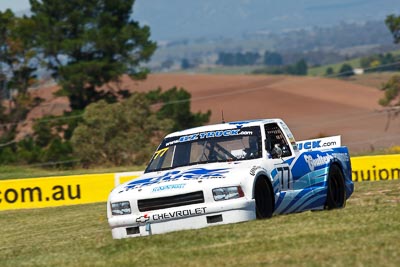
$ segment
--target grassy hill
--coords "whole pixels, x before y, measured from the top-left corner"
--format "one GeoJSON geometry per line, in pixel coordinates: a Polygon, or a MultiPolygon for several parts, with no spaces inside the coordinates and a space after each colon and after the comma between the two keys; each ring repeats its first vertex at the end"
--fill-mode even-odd
{"type": "Polygon", "coordinates": [[[308,70],[308,75],[311,76],[325,76],[326,70],[326,69],[330,67],[333,68],[334,72],[337,73],[338,73],[340,69],[343,64],[348,64],[352,66],[354,68],[359,68],[360,66],[360,58],[357,58],[353,59],[337,63],[321,66],[310,68],[308,70]]]}
{"type": "Polygon", "coordinates": [[[355,192],[348,202],[346,208],[340,210],[317,212],[308,212],[274,217],[268,220],[260,220],[171,233],[147,237],[121,240],[113,240],[107,223],[105,203],[30,210],[4,211],[0,213],[0,237],[0,265],[4,267],[27,266],[207,266],[309,266],[400,266],[400,254],[398,250],[398,240],[400,229],[400,218],[399,199],[400,180],[390,181],[357,183],[355,192]]]}
{"type": "MultiPolygon", "coordinates": [[[[324,76],[326,72],[326,69],[330,67],[335,71],[333,72],[338,73],[340,69],[343,64],[348,64],[352,66],[354,68],[360,68],[360,61],[362,57],[358,58],[356,58],[340,62],[334,64],[330,64],[316,67],[313,67],[308,69],[308,75],[311,76],[324,76]]],[[[395,56],[396,56],[400,55],[400,50],[395,50],[397,51],[391,51],[390,53],[395,56]]]]}

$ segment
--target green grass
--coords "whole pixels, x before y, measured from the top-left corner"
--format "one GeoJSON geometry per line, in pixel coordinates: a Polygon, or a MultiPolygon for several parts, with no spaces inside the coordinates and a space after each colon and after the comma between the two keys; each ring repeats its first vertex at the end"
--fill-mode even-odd
{"type": "Polygon", "coordinates": [[[327,68],[332,67],[334,71],[335,74],[337,74],[343,64],[348,64],[352,66],[354,68],[360,68],[360,58],[358,58],[354,59],[348,60],[334,64],[331,64],[317,67],[309,68],[308,71],[308,75],[311,76],[325,76],[326,70],[327,68]]]}
{"type": "MultiPolygon", "coordinates": [[[[325,76],[326,70],[327,68],[332,67],[336,75],[338,73],[340,69],[343,64],[348,64],[352,66],[354,68],[361,68],[360,64],[360,60],[362,57],[359,58],[355,58],[350,60],[343,61],[338,63],[325,65],[317,67],[309,68],[308,71],[308,75],[311,76],[325,76]]],[[[394,51],[390,51],[390,52],[393,56],[397,56],[400,55],[400,50],[396,50],[394,51]]]]}
{"type": "Polygon", "coordinates": [[[76,169],[68,170],[50,169],[38,168],[26,166],[10,166],[0,165],[0,180],[9,179],[27,178],[42,177],[56,176],[75,175],[83,174],[104,173],[124,172],[131,171],[140,171],[144,170],[144,166],[121,167],[107,168],[102,168],[98,167],[93,169],[76,169]]]}
{"type": "Polygon", "coordinates": [[[274,217],[268,220],[260,220],[243,223],[209,227],[202,229],[176,232],[148,237],[119,240],[113,240],[106,219],[105,203],[30,210],[4,211],[0,213],[0,266],[181,266],[371,266],[400,266],[400,251],[398,247],[400,234],[400,181],[394,181],[357,183],[355,192],[348,202],[346,209],[318,212],[308,212],[274,217]]]}

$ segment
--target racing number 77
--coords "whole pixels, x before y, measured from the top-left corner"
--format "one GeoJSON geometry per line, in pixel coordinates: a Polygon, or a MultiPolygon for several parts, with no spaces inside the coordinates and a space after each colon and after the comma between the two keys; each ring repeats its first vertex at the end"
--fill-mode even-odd
{"type": "Polygon", "coordinates": [[[292,176],[290,170],[291,169],[287,166],[283,166],[285,167],[278,167],[277,170],[280,175],[279,174],[280,178],[281,190],[285,190],[283,191],[289,190],[293,188],[293,183],[292,176]]]}

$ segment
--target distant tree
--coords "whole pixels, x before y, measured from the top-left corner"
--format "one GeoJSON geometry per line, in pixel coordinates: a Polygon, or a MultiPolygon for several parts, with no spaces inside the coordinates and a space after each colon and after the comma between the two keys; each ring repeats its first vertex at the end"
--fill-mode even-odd
{"type": "Polygon", "coordinates": [[[392,53],[387,53],[383,55],[380,55],[382,59],[382,63],[384,64],[388,64],[392,63],[396,61],[396,59],[393,55],[392,53]]]}
{"type": "Polygon", "coordinates": [[[379,67],[375,70],[378,71],[396,71],[400,69],[400,64],[398,64],[398,62],[400,59],[398,56],[396,57],[391,53],[387,53],[385,54],[380,54],[378,55],[378,59],[382,66],[379,67]]]}
{"type": "Polygon", "coordinates": [[[161,88],[156,89],[151,91],[147,93],[147,97],[152,104],[158,104],[159,108],[158,107],[157,115],[159,119],[164,119],[168,118],[172,120],[172,125],[171,130],[176,131],[194,127],[203,125],[209,121],[211,114],[210,110],[204,113],[199,112],[195,113],[191,113],[191,94],[182,88],[179,89],[175,87],[170,89],[162,92],[161,88]]]}
{"type": "Polygon", "coordinates": [[[371,59],[370,57],[362,57],[360,60],[360,67],[363,67],[361,68],[366,69],[370,67],[371,59]]]}
{"type": "Polygon", "coordinates": [[[245,55],[239,52],[238,52],[234,54],[234,65],[239,66],[246,65],[246,60],[245,55]]]}
{"type": "Polygon", "coordinates": [[[296,63],[295,66],[296,71],[295,72],[296,75],[307,75],[308,71],[308,67],[307,62],[303,59],[302,59],[296,63]]]}
{"type": "Polygon", "coordinates": [[[218,53],[218,57],[216,63],[216,64],[221,65],[227,66],[231,66],[235,65],[235,59],[233,54],[231,53],[220,52],[218,53]]]}
{"type": "MultiPolygon", "coordinates": [[[[399,98],[400,92],[400,75],[395,75],[389,79],[389,81],[384,84],[381,89],[385,91],[384,97],[379,100],[379,104],[385,107],[389,107],[388,112],[388,123],[386,127],[388,129],[390,122],[390,118],[392,115],[397,116],[400,114],[400,102],[399,98]]],[[[387,26],[392,34],[394,38],[394,43],[400,43],[400,16],[390,15],[386,18],[385,22],[387,26]]],[[[387,59],[391,59],[393,57],[388,56],[387,59]]],[[[398,68],[398,66],[395,67],[398,68]]]]}
{"type": "Polygon", "coordinates": [[[165,69],[169,69],[174,65],[174,61],[171,59],[166,59],[168,60],[164,60],[161,64],[161,68],[165,69]]]}
{"type": "Polygon", "coordinates": [[[353,67],[349,64],[343,64],[339,70],[338,76],[345,77],[349,77],[353,75],[354,75],[353,67]]]}
{"type": "Polygon", "coordinates": [[[252,71],[251,73],[254,74],[269,74],[273,75],[288,74],[288,69],[287,67],[275,66],[269,66],[271,67],[266,67],[257,69],[252,71]]]}
{"type": "Polygon", "coordinates": [[[260,57],[260,55],[258,53],[254,52],[247,52],[243,54],[244,59],[237,65],[252,65],[256,64],[260,57]]]}
{"type": "Polygon", "coordinates": [[[383,71],[394,71],[399,70],[400,64],[397,64],[400,58],[397,56],[395,56],[391,53],[387,53],[385,54],[381,54],[364,57],[360,59],[360,66],[365,69],[367,69],[366,71],[370,72],[383,71]]]}
{"type": "MultiPolygon", "coordinates": [[[[164,92],[159,89],[144,93],[135,93],[127,99],[121,102],[109,104],[102,100],[88,106],[85,110],[82,121],[73,133],[71,140],[74,155],[83,161],[85,166],[98,165],[110,165],[117,166],[121,165],[142,164],[147,161],[162,137],[168,132],[202,125],[208,121],[212,112],[200,113],[191,113],[190,108],[190,94],[183,89],[172,88],[164,92]]],[[[48,144],[52,137],[43,135],[43,141],[48,144]]]]}
{"type": "Polygon", "coordinates": [[[334,69],[332,67],[328,67],[325,72],[325,76],[332,76],[334,73],[334,69]]]}
{"type": "Polygon", "coordinates": [[[307,75],[308,71],[308,67],[306,61],[303,59],[301,59],[293,65],[290,65],[286,67],[286,71],[285,72],[292,75],[307,75]]]}
{"type": "Polygon", "coordinates": [[[387,17],[385,21],[386,25],[392,34],[394,38],[394,42],[396,43],[400,43],[400,16],[397,16],[393,14],[388,16],[387,17]]]}
{"type": "Polygon", "coordinates": [[[300,60],[294,64],[285,66],[272,66],[266,67],[262,69],[255,70],[251,73],[256,74],[261,74],[263,73],[277,75],[283,74],[298,75],[307,75],[308,71],[308,67],[307,62],[303,59],[300,60]]]}
{"type": "Polygon", "coordinates": [[[393,117],[397,117],[400,113],[400,96],[399,98],[400,92],[400,77],[399,75],[395,75],[389,79],[389,81],[384,84],[383,85],[381,89],[385,91],[384,96],[380,99],[379,100],[379,104],[384,107],[387,108],[386,110],[388,117],[388,118],[385,130],[389,128],[392,116],[393,117]]]}
{"type": "Polygon", "coordinates": [[[400,104],[400,100],[398,97],[400,93],[400,77],[399,75],[395,75],[389,79],[389,81],[384,84],[383,85],[381,89],[386,92],[385,93],[384,97],[379,100],[379,104],[386,107],[391,106],[399,106],[400,104]]]}
{"type": "Polygon", "coordinates": [[[53,76],[62,86],[61,94],[69,97],[72,109],[82,110],[91,103],[103,99],[109,102],[113,102],[121,95],[121,91],[105,90],[98,90],[99,87],[109,82],[118,81],[122,74],[127,74],[137,79],[145,77],[147,70],[140,67],[140,63],[149,60],[156,48],[156,44],[150,40],[150,29],[146,26],[141,27],[137,21],[132,20],[132,7],[135,0],[90,0],[86,1],[78,0],[30,0],[32,19],[36,25],[34,33],[35,44],[44,57],[48,67],[52,72],[53,76]]]}
{"type": "Polygon", "coordinates": [[[283,60],[282,55],[276,52],[265,51],[264,56],[264,64],[268,66],[279,66],[283,64],[283,60]]]}
{"type": "Polygon", "coordinates": [[[370,62],[370,68],[373,68],[371,69],[375,70],[379,69],[379,66],[383,63],[378,59],[376,59],[370,62]]]}
{"type": "Polygon", "coordinates": [[[230,53],[221,52],[219,53],[218,54],[218,58],[216,62],[216,64],[220,65],[229,66],[239,66],[252,65],[256,64],[260,57],[260,55],[256,52],[252,52],[240,53],[242,52],[230,53]]]}
{"type": "Polygon", "coordinates": [[[32,99],[27,89],[35,82],[36,78],[35,72],[38,66],[37,52],[33,47],[33,31],[34,25],[33,21],[26,17],[16,17],[12,11],[8,9],[4,12],[0,11],[0,100],[1,104],[0,111],[0,121],[4,123],[12,123],[7,127],[3,127],[2,131],[3,135],[0,139],[2,143],[13,138],[14,133],[17,123],[24,120],[29,110],[40,102],[39,99],[32,99]],[[11,101],[6,115],[4,112],[3,101],[5,96],[11,101]]]}
{"type": "Polygon", "coordinates": [[[108,104],[103,100],[92,104],[87,107],[84,114],[83,121],[75,130],[71,140],[76,156],[81,159],[85,166],[97,165],[116,166],[137,164],[136,165],[144,164],[150,157],[163,135],[170,130],[171,120],[167,119],[159,119],[155,113],[151,111],[149,99],[142,93],[134,93],[132,96],[122,102],[112,104],[108,104]]]}
{"type": "Polygon", "coordinates": [[[181,64],[181,69],[185,70],[191,68],[191,65],[188,59],[187,58],[183,58],[185,59],[182,59],[181,64]]]}

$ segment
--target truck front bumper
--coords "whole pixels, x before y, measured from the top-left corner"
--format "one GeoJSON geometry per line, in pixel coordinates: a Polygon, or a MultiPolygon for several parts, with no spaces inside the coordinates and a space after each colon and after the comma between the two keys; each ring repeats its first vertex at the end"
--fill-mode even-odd
{"type": "Polygon", "coordinates": [[[113,216],[108,219],[109,224],[112,229],[112,235],[114,239],[152,235],[153,234],[160,234],[173,231],[202,228],[207,226],[242,222],[256,219],[255,208],[255,203],[254,199],[249,200],[244,198],[209,203],[205,203],[166,209],[125,215],[113,216]]]}

